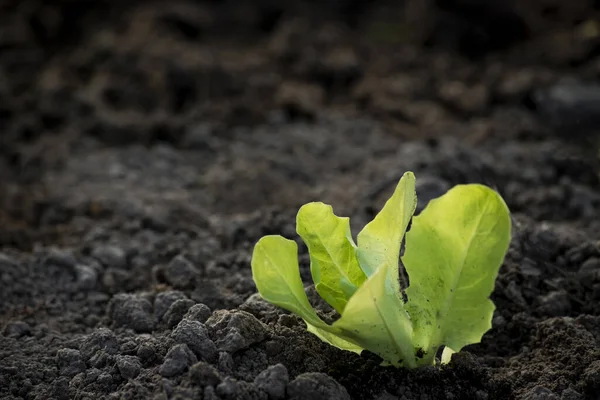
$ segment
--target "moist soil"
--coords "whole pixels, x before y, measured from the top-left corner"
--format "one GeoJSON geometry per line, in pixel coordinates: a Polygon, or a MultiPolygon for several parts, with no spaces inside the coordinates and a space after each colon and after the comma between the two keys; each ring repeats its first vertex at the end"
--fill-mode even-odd
{"type": "MultiPolygon", "coordinates": [[[[447,399],[600,399],[600,192],[596,134],[600,120],[598,80],[600,73],[598,1],[307,1],[290,3],[267,1],[83,2],[3,1],[0,9],[0,398],[6,399],[447,399]],[[374,216],[405,171],[415,171],[420,208],[455,184],[477,182],[492,186],[502,194],[512,212],[514,236],[491,297],[496,306],[492,328],[478,345],[467,346],[446,365],[410,371],[381,366],[375,355],[348,353],[328,346],[309,333],[301,320],[258,297],[249,266],[253,246],[262,235],[279,234],[295,239],[295,215],[300,205],[316,200],[332,204],[338,215],[350,215],[354,232],[374,216]]],[[[323,315],[327,313],[312,289],[306,248],[300,246],[300,267],[307,291],[323,315]]]]}

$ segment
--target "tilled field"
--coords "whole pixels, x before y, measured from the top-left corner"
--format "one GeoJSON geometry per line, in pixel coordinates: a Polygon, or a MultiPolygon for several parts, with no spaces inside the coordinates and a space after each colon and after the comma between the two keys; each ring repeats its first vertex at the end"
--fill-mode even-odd
{"type": "MultiPolygon", "coordinates": [[[[78,2],[5,1],[0,13],[0,395],[7,399],[418,399],[600,399],[600,194],[595,133],[600,119],[599,90],[592,85],[600,75],[598,11],[585,2],[522,2],[514,9],[496,4],[474,10],[463,0],[439,9],[433,2],[300,2],[286,6],[264,0],[251,5],[240,2],[78,2]],[[296,239],[295,216],[299,206],[314,199],[332,204],[337,214],[349,216],[356,231],[373,217],[405,171],[415,171],[420,208],[456,184],[479,181],[500,191],[513,214],[514,238],[491,297],[497,306],[492,328],[481,342],[455,355],[450,365],[410,371],[381,367],[375,356],[353,354],[330,347],[306,331],[302,320],[261,300],[251,279],[250,258],[254,243],[265,234],[279,234],[296,239]]],[[[311,286],[307,250],[301,247],[301,270],[310,298],[325,312],[311,286]]]]}

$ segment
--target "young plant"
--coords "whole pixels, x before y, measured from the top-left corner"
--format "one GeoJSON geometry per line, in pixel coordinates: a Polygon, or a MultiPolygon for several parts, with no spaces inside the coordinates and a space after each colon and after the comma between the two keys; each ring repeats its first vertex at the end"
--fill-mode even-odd
{"type": "Polygon", "coordinates": [[[366,349],[381,356],[387,365],[410,368],[435,364],[437,351],[445,345],[441,362],[449,361],[451,354],[470,344],[477,343],[490,328],[495,307],[489,297],[510,242],[511,222],[508,208],[498,192],[479,184],[458,185],[439,198],[431,201],[422,213],[413,217],[417,203],[414,174],[407,171],[400,180],[392,196],[373,220],[358,234],[356,245],[351,235],[349,219],[336,216],[331,206],[318,202],[309,203],[301,207],[297,215],[297,232],[307,246],[310,254],[310,269],[317,293],[341,315],[332,325],[324,322],[317,314],[309,302],[300,276],[296,242],[277,235],[264,236],[255,246],[251,262],[253,278],[260,294],[264,299],[301,317],[310,331],[324,341],[341,349],[359,353],[366,349]],[[409,285],[405,291],[408,301],[404,302],[399,279],[399,259],[409,276],[409,285]],[[406,240],[404,255],[400,257],[402,238],[406,240]],[[406,231],[412,218],[411,229],[406,231]]]}

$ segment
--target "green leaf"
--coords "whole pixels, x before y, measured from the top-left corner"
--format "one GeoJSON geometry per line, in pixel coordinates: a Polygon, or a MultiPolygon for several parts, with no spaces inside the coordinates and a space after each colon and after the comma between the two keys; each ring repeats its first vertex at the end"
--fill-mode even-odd
{"type": "Polygon", "coordinates": [[[300,276],[298,263],[297,244],[293,241],[278,235],[269,235],[261,238],[254,247],[251,263],[253,279],[261,296],[267,301],[294,313],[312,325],[318,327],[326,325],[318,316],[309,302],[300,276]]]}
{"type": "Polygon", "coordinates": [[[466,345],[478,342],[491,325],[494,306],[489,297],[510,241],[511,221],[507,206],[496,192],[482,185],[459,185],[440,198],[432,201],[419,216],[414,217],[411,232],[405,232],[416,208],[415,177],[408,171],[401,179],[392,196],[372,222],[368,224],[358,236],[358,246],[352,241],[348,219],[335,216],[331,207],[322,203],[310,203],[301,208],[297,217],[297,231],[308,246],[311,258],[311,271],[319,294],[342,314],[331,326],[321,320],[309,302],[299,273],[297,243],[279,236],[264,236],[255,246],[251,262],[253,277],[260,294],[266,300],[298,315],[306,322],[308,331],[333,346],[358,353],[365,349],[380,355],[387,364],[411,368],[432,364],[439,346],[446,345],[441,362],[448,363],[453,353],[461,350],[466,345]],[[406,250],[402,260],[410,278],[410,285],[406,291],[409,300],[405,305],[400,292],[398,265],[401,242],[406,233],[406,250]]]}
{"type": "Polygon", "coordinates": [[[385,358],[392,357],[396,362],[405,357],[403,351],[412,353],[410,323],[400,299],[388,290],[385,284],[385,277],[387,273],[387,267],[382,268],[378,273],[364,283],[350,299],[341,318],[330,326],[320,319],[308,301],[299,273],[296,242],[278,236],[265,236],[259,240],[254,249],[251,263],[254,280],[261,296],[267,301],[294,313],[301,317],[307,323],[307,329],[324,341],[341,349],[360,353],[368,345],[370,349],[385,358]]]}
{"type": "Polygon", "coordinates": [[[309,331],[316,335],[322,340],[341,349],[360,353],[363,349],[359,346],[346,340],[339,336],[339,331],[320,319],[308,301],[300,275],[299,270],[297,251],[297,244],[293,241],[278,235],[268,235],[260,239],[254,247],[251,264],[253,278],[261,297],[267,301],[300,316],[305,322],[309,331]]]}
{"type": "Polygon", "coordinates": [[[330,326],[326,327],[318,328],[308,323],[307,324],[307,330],[312,333],[318,337],[323,341],[331,345],[340,349],[350,351],[359,354],[364,350],[364,348],[343,338],[343,334],[336,328],[330,326]]]}
{"type": "Polygon", "coordinates": [[[340,319],[334,323],[333,327],[339,329],[341,336],[380,356],[385,360],[396,366],[404,365],[410,368],[415,367],[414,350],[412,343],[412,326],[401,299],[395,291],[387,283],[390,265],[384,263],[357,291],[349,301],[340,319]]]}
{"type": "Polygon", "coordinates": [[[297,215],[297,231],[307,246],[309,251],[311,263],[311,271],[316,290],[323,299],[341,314],[349,299],[367,278],[360,268],[356,256],[356,246],[352,239],[348,217],[339,217],[334,214],[331,206],[320,202],[313,202],[302,206],[297,215]]]}
{"type": "Polygon", "coordinates": [[[415,175],[411,172],[406,172],[400,180],[391,198],[387,201],[382,209],[372,221],[364,227],[357,237],[358,247],[357,256],[361,267],[367,276],[371,276],[384,265],[388,265],[388,282],[399,294],[400,290],[398,266],[401,244],[407,228],[416,208],[417,200],[415,190],[415,175]]]}
{"type": "Polygon", "coordinates": [[[409,276],[410,285],[406,292],[409,301],[406,306],[414,326],[413,339],[415,345],[425,350],[426,355],[422,362],[426,364],[433,362],[436,352],[440,345],[446,345],[457,353],[466,345],[479,342],[484,333],[490,329],[494,306],[489,297],[494,288],[494,283],[510,242],[511,222],[508,208],[498,193],[482,184],[457,185],[441,197],[430,202],[424,211],[413,219],[411,231],[406,234],[406,249],[402,260],[409,276]]]}

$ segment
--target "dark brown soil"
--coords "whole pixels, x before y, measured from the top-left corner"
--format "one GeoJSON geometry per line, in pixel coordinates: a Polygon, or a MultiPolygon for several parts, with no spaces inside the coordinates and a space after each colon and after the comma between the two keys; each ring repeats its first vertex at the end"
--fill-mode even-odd
{"type": "MultiPolygon", "coordinates": [[[[600,185],[597,154],[600,119],[600,5],[598,1],[334,0],[286,2],[232,0],[155,2],[3,0],[0,6],[0,393],[2,399],[403,399],[599,399],[600,393],[600,185]],[[315,199],[332,204],[338,213],[350,216],[355,229],[368,222],[407,169],[416,172],[420,207],[455,184],[480,181],[501,191],[513,214],[515,234],[492,296],[497,308],[492,327],[480,344],[468,347],[446,366],[409,371],[381,367],[375,357],[348,353],[329,347],[305,331],[302,321],[260,300],[250,275],[250,257],[253,245],[262,235],[276,233],[295,239],[295,213],[301,204],[315,199]]],[[[306,251],[301,249],[302,276],[310,283],[306,251]]]]}

